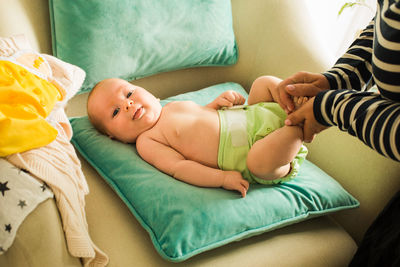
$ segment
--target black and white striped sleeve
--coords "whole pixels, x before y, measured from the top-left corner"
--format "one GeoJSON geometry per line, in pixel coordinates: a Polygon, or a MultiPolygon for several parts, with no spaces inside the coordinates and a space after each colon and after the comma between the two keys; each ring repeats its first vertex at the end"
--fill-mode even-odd
{"type": "Polygon", "coordinates": [[[362,33],[358,39],[353,43],[344,56],[339,59],[332,69],[324,73],[328,80],[332,90],[325,91],[318,94],[314,101],[314,114],[317,121],[324,125],[336,125],[340,129],[358,138],[373,149],[385,156],[400,162],[400,0],[382,0],[378,2],[377,14],[375,18],[362,33]],[[373,92],[367,91],[372,84],[376,84],[379,92],[373,92]]]}
{"type": "Polygon", "coordinates": [[[331,89],[350,89],[359,90],[366,89],[366,83],[371,83],[372,71],[371,61],[372,59],[372,51],[374,32],[374,20],[372,20],[368,26],[361,32],[358,38],[354,41],[346,52],[335,64],[331,69],[324,73],[323,73],[329,82],[331,89]]]}

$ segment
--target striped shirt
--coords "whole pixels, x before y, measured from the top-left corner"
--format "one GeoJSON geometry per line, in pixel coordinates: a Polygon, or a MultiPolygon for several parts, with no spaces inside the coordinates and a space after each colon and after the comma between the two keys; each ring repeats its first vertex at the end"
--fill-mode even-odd
{"type": "Polygon", "coordinates": [[[345,131],[361,140],[367,145],[381,154],[400,162],[400,0],[378,0],[377,12],[375,17],[345,53],[335,64],[331,69],[323,73],[329,82],[331,90],[320,92],[314,99],[314,114],[318,122],[327,126],[336,125],[340,130],[345,131]],[[375,84],[379,92],[374,92],[369,89],[375,84]]]}

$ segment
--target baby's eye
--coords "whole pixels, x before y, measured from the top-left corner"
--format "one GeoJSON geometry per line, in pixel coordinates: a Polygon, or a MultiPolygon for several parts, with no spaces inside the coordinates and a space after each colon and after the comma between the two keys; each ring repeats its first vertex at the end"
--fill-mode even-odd
{"type": "Polygon", "coordinates": [[[128,92],[127,97],[128,98],[132,95],[133,91],[129,91],[131,92],[128,92]]]}
{"type": "Polygon", "coordinates": [[[112,118],[113,117],[115,117],[118,113],[120,109],[121,108],[116,108],[113,112],[112,118]]]}

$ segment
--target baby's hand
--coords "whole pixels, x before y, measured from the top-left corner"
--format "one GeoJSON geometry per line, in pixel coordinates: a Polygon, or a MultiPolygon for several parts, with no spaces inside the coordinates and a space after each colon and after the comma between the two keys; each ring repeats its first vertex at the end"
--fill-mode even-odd
{"type": "Polygon", "coordinates": [[[249,187],[249,182],[243,179],[243,178],[240,172],[234,171],[225,171],[224,174],[224,178],[222,187],[225,189],[230,190],[235,190],[241,193],[242,197],[245,197],[249,187]]]}
{"type": "Polygon", "coordinates": [[[231,107],[235,105],[241,105],[245,103],[245,99],[241,94],[237,92],[232,90],[229,90],[224,92],[215,99],[214,101],[207,105],[207,106],[211,107],[215,109],[219,109],[223,107],[231,107]]]}
{"type": "Polygon", "coordinates": [[[304,96],[295,96],[294,95],[293,100],[295,106],[295,110],[299,109],[300,107],[308,101],[308,97],[304,96]]]}
{"type": "Polygon", "coordinates": [[[237,92],[232,90],[228,90],[221,94],[218,98],[220,98],[221,104],[220,106],[223,107],[230,107],[234,105],[241,105],[245,103],[245,99],[241,94],[237,92]]]}

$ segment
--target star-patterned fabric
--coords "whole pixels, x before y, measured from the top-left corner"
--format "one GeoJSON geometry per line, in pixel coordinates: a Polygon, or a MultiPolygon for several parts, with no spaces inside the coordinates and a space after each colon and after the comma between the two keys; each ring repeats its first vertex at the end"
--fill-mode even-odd
{"type": "Polygon", "coordinates": [[[13,243],[17,230],[26,217],[42,202],[47,199],[53,197],[53,193],[49,187],[45,183],[41,182],[34,178],[25,170],[16,167],[4,159],[0,157],[0,255],[4,253],[13,243]]]}

